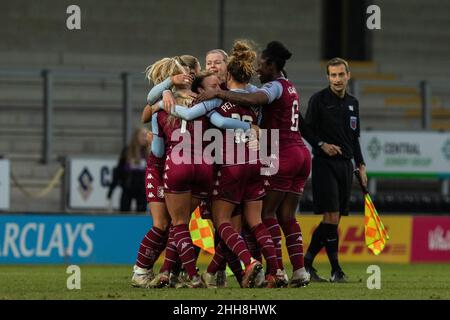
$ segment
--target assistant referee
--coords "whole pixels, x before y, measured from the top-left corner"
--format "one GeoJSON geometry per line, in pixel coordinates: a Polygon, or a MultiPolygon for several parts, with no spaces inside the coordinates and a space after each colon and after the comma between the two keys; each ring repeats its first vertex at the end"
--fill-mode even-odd
{"type": "Polygon", "coordinates": [[[311,277],[311,281],[323,282],[328,281],[319,276],[312,265],[315,257],[320,250],[325,247],[332,268],[330,282],[346,282],[346,276],[338,263],[338,250],[339,246],[338,227],[340,217],[348,215],[354,166],[352,160],[354,160],[355,166],[359,168],[363,184],[367,186],[367,179],[364,162],[359,141],[360,132],[359,103],[355,97],[347,93],[347,85],[351,75],[347,61],[340,58],[334,58],[326,64],[327,77],[330,86],[316,93],[310,98],[305,119],[305,124],[309,131],[305,138],[313,146],[312,175],[313,203],[315,214],[323,214],[323,220],[313,233],[309,248],[305,256],[305,266],[311,277]]]}

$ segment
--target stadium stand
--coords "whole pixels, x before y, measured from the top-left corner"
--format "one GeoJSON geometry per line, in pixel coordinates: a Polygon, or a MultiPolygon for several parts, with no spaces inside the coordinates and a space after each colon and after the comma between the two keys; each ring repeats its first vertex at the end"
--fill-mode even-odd
{"type": "MultiPolygon", "coordinates": [[[[142,73],[146,66],[160,57],[186,53],[194,54],[202,59],[205,51],[218,46],[218,2],[197,0],[186,2],[168,1],[164,11],[151,1],[139,0],[133,2],[133,7],[118,0],[77,1],[82,10],[82,30],[68,33],[65,27],[67,2],[40,1],[39,6],[25,0],[19,0],[5,4],[5,10],[0,11],[0,69],[36,71],[37,76],[7,74],[0,71],[0,153],[12,160],[12,172],[23,187],[31,191],[41,190],[58,170],[60,157],[78,155],[117,155],[122,147],[122,83],[119,76],[123,71],[134,74],[132,92],[132,124],[138,125],[148,86],[142,73]],[[42,78],[37,75],[45,69],[73,71],[110,72],[111,77],[102,75],[86,78],[75,75],[54,79],[53,160],[48,166],[39,163],[42,148],[43,96],[42,78]],[[184,25],[187,11],[194,24],[184,25]],[[21,25],[20,29],[11,29],[7,25],[21,25]],[[16,13],[25,9],[28,15],[16,13]]],[[[373,62],[351,62],[352,75],[358,82],[357,94],[360,98],[363,129],[400,130],[421,130],[421,97],[419,81],[428,80],[432,93],[432,109],[431,130],[450,130],[450,88],[443,70],[450,70],[450,20],[448,15],[450,4],[436,0],[428,1],[425,7],[420,0],[403,1],[393,0],[383,3],[382,20],[382,32],[373,32],[373,62]]],[[[253,0],[242,2],[231,1],[226,3],[225,13],[224,48],[230,48],[233,39],[244,37],[252,39],[261,45],[274,38],[281,40],[295,53],[288,66],[289,76],[299,88],[304,111],[310,95],[326,84],[324,75],[320,41],[321,1],[287,0],[279,8],[277,15],[273,15],[272,6],[253,0]],[[298,21],[285,21],[284,16],[293,9],[297,12],[298,21]],[[260,19],[249,21],[244,19],[257,8],[260,19]]],[[[440,196],[439,181],[420,181],[413,183],[402,181],[379,181],[377,198],[381,210],[395,211],[399,203],[406,203],[412,210],[423,204],[431,211],[449,210],[449,198],[440,196]]],[[[60,183],[41,201],[32,201],[24,196],[16,186],[12,187],[12,211],[60,211],[60,183]]],[[[310,210],[311,194],[308,184],[301,207],[310,210]]],[[[355,193],[354,205],[361,203],[359,194],[355,193]]]]}

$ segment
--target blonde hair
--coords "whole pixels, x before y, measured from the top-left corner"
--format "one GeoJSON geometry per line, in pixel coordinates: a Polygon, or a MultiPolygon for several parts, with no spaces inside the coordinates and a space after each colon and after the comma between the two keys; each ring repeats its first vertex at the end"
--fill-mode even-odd
{"type": "Polygon", "coordinates": [[[183,67],[179,61],[178,56],[173,58],[164,58],[155,62],[151,65],[146,68],[145,73],[146,77],[149,81],[155,85],[163,81],[167,78],[181,73],[186,73],[183,67]]]}
{"type": "MultiPolygon", "coordinates": [[[[184,55],[180,56],[176,56],[171,58],[164,58],[156,62],[150,66],[145,69],[146,77],[149,81],[155,85],[163,81],[167,78],[177,74],[186,73],[184,66],[190,68],[195,69],[196,65],[200,66],[198,59],[193,56],[189,55],[184,55]]],[[[172,90],[177,104],[190,107],[194,99],[190,96],[178,91],[173,86],[172,90]]],[[[169,114],[168,119],[169,124],[172,126],[176,118],[175,116],[169,114]]]]}
{"type": "Polygon", "coordinates": [[[248,83],[255,72],[254,65],[257,55],[256,51],[254,49],[254,44],[247,40],[236,40],[233,45],[232,51],[227,66],[227,71],[232,75],[233,79],[240,83],[248,83]]]}
{"type": "MultiPolygon", "coordinates": [[[[181,106],[191,107],[194,99],[193,97],[181,91],[172,91],[177,105],[183,105],[181,106]]],[[[177,117],[171,114],[169,114],[167,120],[167,122],[171,125],[169,126],[173,126],[175,121],[177,117]]]]}
{"type": "Polygon", "coordinates": [[[217,54],[215,53],[221,54],[225,63],[227,63],[228,59],[228,55],[224,50],[220,49],[215,49],[208,51],[205,56],[206,57],[210,54],[217,54]]]}

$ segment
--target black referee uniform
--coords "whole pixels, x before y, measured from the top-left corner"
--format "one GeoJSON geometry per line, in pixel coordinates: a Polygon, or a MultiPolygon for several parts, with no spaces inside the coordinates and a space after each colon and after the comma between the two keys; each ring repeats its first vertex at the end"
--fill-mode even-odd
{"type": "Polygon", "coordinates": [[[348,215],[350,196],[354,169],[352,161],[353,158],[357,167],[364,163],[359,141],[360,131],[359,104],[356,98],[346,92],[343,98],[338,97],[329,87],[316,93],[310,98],[304,124],[309,128],[306,138],[313,148],[312,175],[313,201],[315,214],[321,214],[328,212],[338,212],[342,215],[348,215]],[[323,142],[341,147],[342,155],[329,156],[320,147],[323,142]]]}
{"type": "MultiPolygon", "coordinates": [[[[329,87],[316,93],[310,98],[304,124],[301,129],[303,135],[313,148],[312,173],[313,205],[315,214],[337,213],[341,216],[348,215],[350,198],[354,167],[352,162],[353,158],[357,166],[364,164],[359,141],[360,132],[359,109],[359,104],[357,99],[346,92],[342,98],[335,94],[329,87]],[[325,143],[339,146],[342,153],[331,156],[324,152],[321,147],[325,143]]],[[[312,236],[309,247],[305,255],[305,267],[311,276],[311,281],[322,282],[328,281],[319,276],[312,265],[315,257],[324,246],[332,268],[330,282],[346,282],[346,277],[341,268],[338,261],[339,240],[338,225],[323,220],[315,230],[312,236]]]]}

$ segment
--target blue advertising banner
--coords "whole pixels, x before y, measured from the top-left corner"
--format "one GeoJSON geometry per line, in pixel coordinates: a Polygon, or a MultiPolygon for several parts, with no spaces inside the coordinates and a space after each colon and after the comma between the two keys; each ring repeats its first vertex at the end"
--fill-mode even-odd
{"type": "Polygon", "coordinates": [[[131,264],[135,261],[140,242],[152,224],[152,218],[148,215],[144,216],[130,215],[123,216],[115,215],[110,216],[88,215],[0,215],[0,264],[131,264]]]}

